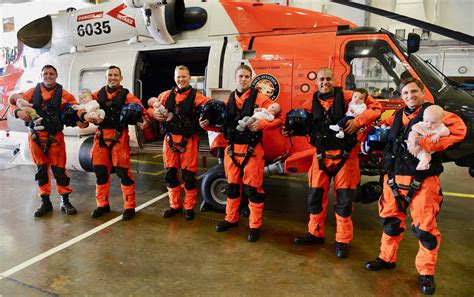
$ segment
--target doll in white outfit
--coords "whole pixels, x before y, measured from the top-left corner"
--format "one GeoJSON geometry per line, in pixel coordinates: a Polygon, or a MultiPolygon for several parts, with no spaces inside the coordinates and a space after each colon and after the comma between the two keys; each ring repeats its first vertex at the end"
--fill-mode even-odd
{"type": "Polygon", "coordinates": [[[81,104],[77,105],[74,105],[72,108],[75,110],[80,110],[84,109],[92,118],[99,119],[103,120],[105,117],[105,111],[102,109],[100,109],[100,104],[94,99],[93,98],[91,90],[87,89],[82,89],[80,97],[82,99],[80,100],[81,104]]]}
{"type": "Polygon", "coordinates": [[[246,127],[247,127],[256,121],[262,119],[269,121],[273,121],[275,117],[279,115],[281,112],[281,106],[277,103],[273,103],[267,108],[269,109],[263,108],[256,108],[252,117],[246,116],[245,117],[238,121],[238,126],[235,128],[239,131],[244,131],[246,127]]]}
{"type": "Polygon", "coordinates": [[[329,128],[334,131],[338,132],[336,135],[337,138],[344,138],[345,135],[343,129],[345,128],[347,121],[353,119],[357,116],[364,112],[367,108],[365,101],[368,95],[367,90],[361,88],[354,90],[352,96],[351,101],[349,104],[347,112],[345,117],[341,118],[336,125],[329,125],[329,128]]]}
{"type": "MultiPolygon", "coordinates": [[[[418,147],[417,141],[422,138],[431,136],[431,140],[433,143],[437,143],[441,137],[449,136],[450,132],[448,128],[444,125],[442,121],[444,117],[444,112],[443,108],[437,105],[431,105],[424,110],[423,116],[423,120],[413,125],[410,132],[408,136],[407,142],[408,146],[418,147]]],[[[419,162],[415,170],[425,170],[429,169],[430,165],[431,157],[432,152],[426,151],[420,148],[419,147],[419,152],[416,156],[419,162]]]]}
{"type": "Polygon", "coordinates": [[[166,108],[159,102],[157,97],[151,97],[148,101],[148,106],[153,107],[155,111],[156,111],[161,114],[165,114],[166,120],[167,121],[171,121],[172,117],[173,119],[173,114],[172,112],[168,112],[166,108]]]}

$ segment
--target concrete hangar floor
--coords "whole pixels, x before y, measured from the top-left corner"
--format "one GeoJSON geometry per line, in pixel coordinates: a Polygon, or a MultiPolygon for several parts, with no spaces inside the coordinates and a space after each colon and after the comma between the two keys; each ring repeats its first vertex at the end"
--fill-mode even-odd
{"type": "MultiPolygon", "coordinates": [[[[326,245],[296,246],[292,243],[294,236],[306,232],[307,214],[306,201],[307,189],[304,177],[275,177],[266,179],[265,188],[267,195],[261,239],[254,244],[247,241],[248,219],[242,217],[239,227],[224,233],[215,233],[215,224],[223,218],[223,214],[212,212],[199,212],[194,221],[186,222],[182,214],[169,219],[162,218],[162,212],[169,205],[163,180],[163,167],[160,155],[134,156],[132,162],[137,184],[137,205],[141,207],[135,218],[130,221],[119,220],[123,205],[118,178],[112,177],[111,204],[112,212],[98,219],[91,219],[89,214],[95,207],[95,176],[90,173],[69,171],[75,192],[70,196],[79,213],[74,216],[63,215],[59,210],[59,198],[52,195],[54,212],[41,218],[33,218],[33,212],[39,206],[34,179],[34,166],[8,166],[10,154],[0,154],[0,296],[284,296],[420,296],[417,286],[417,274],[414,263],[419,244],[408,230],[399,250],[397,269],[371,273],[363,268],[365,261],[374,259],[378,254],[381,231],[376,202],[368,205],[356,204],[353,217],[355,237],[350,246],[350,257],[344,260],[336,258],[334,241],[335,223],[332,206],[328,211],[326,245]]],[[[442,181],[445,198],[438,221],[443,236],[435,278],[438,296],[474,296],[474,268],[473,231],[474,195],[472,180],[465,169],[446,163],[442,181]]]]}

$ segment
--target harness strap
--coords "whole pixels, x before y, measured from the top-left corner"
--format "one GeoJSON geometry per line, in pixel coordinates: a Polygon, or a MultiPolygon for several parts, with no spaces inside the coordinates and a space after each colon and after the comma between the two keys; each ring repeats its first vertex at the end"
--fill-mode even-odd
{"type": "Polygon", "coordinates": [[[172,139],[172,135],[171,133],[167,133],[166,136],[166,140],[168,143],[171,149],[171,151],[175,152],[178,151],[181,153],[182,153],[185,151],[187,143],[188,143],[188,139],[187,137],[183,135],[181,142],[174,142],[172,139]]]}
{"type": "Polygon", "coordinates": [[[421,186],[422,181],[423,183],[424,178],[420,180],[416,179],[418,178],[416,176],[412,181],[410,185],[410,189],[408,191],[407,195],[405,196],[405,200],[409,203],[411,203],[414,195],[420,188],[421,186]]]}
{"type": "Polygon", "coordinates": [[[324,152],[317,155],[318,165],[319,165],[319,169],[324,171],[329,177],[333,177],[337,175],[340,170],[341,170],[345,163],[348,159],[350,152],[346,151],[343,151],[343,153],[338,155],[328,155],[324,152]],[[335,167],[333,171],[331,172],[324,163],[323,160],[325,158],[333,159],[335,160],[340,159],[340,161],[335,167]]]}
{"type": "Polygon", "coordinates": [[[409,186],[395,183],[395,175],[389,173],[387,183],[391,189],[397,203],[398,210],[401,212],[406,213],[406,210],[413,199],[413,197],[420,188],[422,183],[426,177],[424,176],[415,176],[409,186]],[[408,190],[407,194],[404,196],[399,193],[399,189],[408,190]]]}
{"type": "Polygon", "coordinates": [[[394,176],[389,175],[388,177],[387,184],[391,189],[397,204],[398,211],[401,212],[406,213],[406,207],[404,197],[401,196],[398,190],[397,183],[396,185],[394,176]]]}
{"type": "Polygon", "coordinates": [[[245,155],[244,154],[244,159],[241,164],[236,160],[235,156],[243,156],[243,154],[238,153],[234,153],[234,145],[235,144],[231,143],[228,148],[228,153],[232,160],[232,161],[236,167],[237,166],[240,170],[240,177],[243,178],[244,173],[244,169],[248,162],[252,156],[255,149],[254,145],[249,144],[247,148],[247,151],[245,155]]]}
{"type": "Polygon", "coordinates": [[[55,137],[55,133],[48,132],[48,135],[46,140],[44,140],[40,139],[37,133],[34,129],[30,127],[29,129],[32,134],[32,139],[42,150],[46,155],[48,155],[51,144],[56,142],[55,137]],[[44,143],[44,147],[43,145],[44,143]]]}
{"type": "Polygon", "coordinates": [[[104,138],[103,135],[103,130],[100,126],[98,129],[98,131],[99,145],[102,147],[106,147],[109,151],[109,156],[111,159],[111,153],[113,148],[118,142],[123,133],[123,129],[116,129],[116,132],[113,138],[104,138]],[[106,141],[110,141],[110,144],[108,145],[107,146],[106,141]]]}

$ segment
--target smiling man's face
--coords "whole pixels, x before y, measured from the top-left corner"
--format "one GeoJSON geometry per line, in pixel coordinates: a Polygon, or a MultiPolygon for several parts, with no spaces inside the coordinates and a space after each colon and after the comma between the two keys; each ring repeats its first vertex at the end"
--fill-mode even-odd
{"type": "Polygon", "coordinates": [[[424,101],[423,96],[424,98],[424,93],[421,89],[415,82],[411,82],[404,86],[402,90],[401,91],[401,96],[404,102],[409,109],[415,109],[422,105],[424,101]]]}

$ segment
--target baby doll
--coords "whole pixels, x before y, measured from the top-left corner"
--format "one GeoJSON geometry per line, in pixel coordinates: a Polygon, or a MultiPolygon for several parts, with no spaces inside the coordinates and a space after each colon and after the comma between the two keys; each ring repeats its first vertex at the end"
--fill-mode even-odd
{"type": "Polygon", "coordinates": [[[153,97],[148,100],[148,106],[152,106],[154,109],[156,111],[161,114],[166,114],[166,121],[171,121],[172,117],[173,119],[173,114],[172,112],[168,112],[164,106],[160,103],[159,104],[158,99],[157,97],[153,97]]]}
{"type": "Polygon", "coordinates": [[[353,119],[357,116],[364,112],[367,108],[365,101],[368,95],[367,90],[363,89],[354,89],[352,96],[350,104],[349,102],[348,110],[345,117],[341,118],[336,125],[329,125],[329,128],[334,131],[338,132],[336,135],[337,138],[344,138],[345,135],[343,129],[345,128],[347,121],[353,119]]]}
{"type": "Polygon", "coordinates": [[[437,143],[441,137],[449,136],[450,132],[448,128],[444,125],[442,121],[444,117],[444,111],[441,106],[435,105],[431,105],[424,110],[423,116],[423,120],[413,125],[410,132],[408,136],[407,142],[408,146],[418,147],[420,150],[416,157],[420,160],[415,170],[425,170],[429,169],[430,165],[431,157],[432,152],[426,151],[420,148],[417,143],[418,139],[430,136],[433,143],[437,143]]]}
{"type": "Polygon", "coordinates": [[[74,110],[80,110],[84,109],[92,118],[101,119],[102,121],[105,117],[105,111],[102,109],[100,109],[100,105],[97,101],[93,99],[92,94],[92,92],[88,89],[82,89],[80,97],[81,101],[80,99],[81,104],[72,106],[74,110]]]}
{"type": "Polygon", "coordinates": [[[273,103],[267,108],[269,109],[261,108],[256,108],[252,117],[246,116],[240,120],[238,121],[238,125],[236,128],[238,131],[243,132],[248,126],[252,124],[256,121],[262,119],[269,121],[273,121],[275,117],[279,115],[281,111],[281,106],[277,103],[273,103]]]}
{"type": "Polygon", "coordinates": [[[44,130],[44,126],[41,125],[42,121],[42,117],[39,116],[34,108],[31,107],[34,105],[21,98],[20,98],[16,100],[16,106],[20,109],[26,112],[26,114],[32,118],[31,122],[30,123],[30,128],[31,128],[38,131],[43,130],[44,130]]]}

